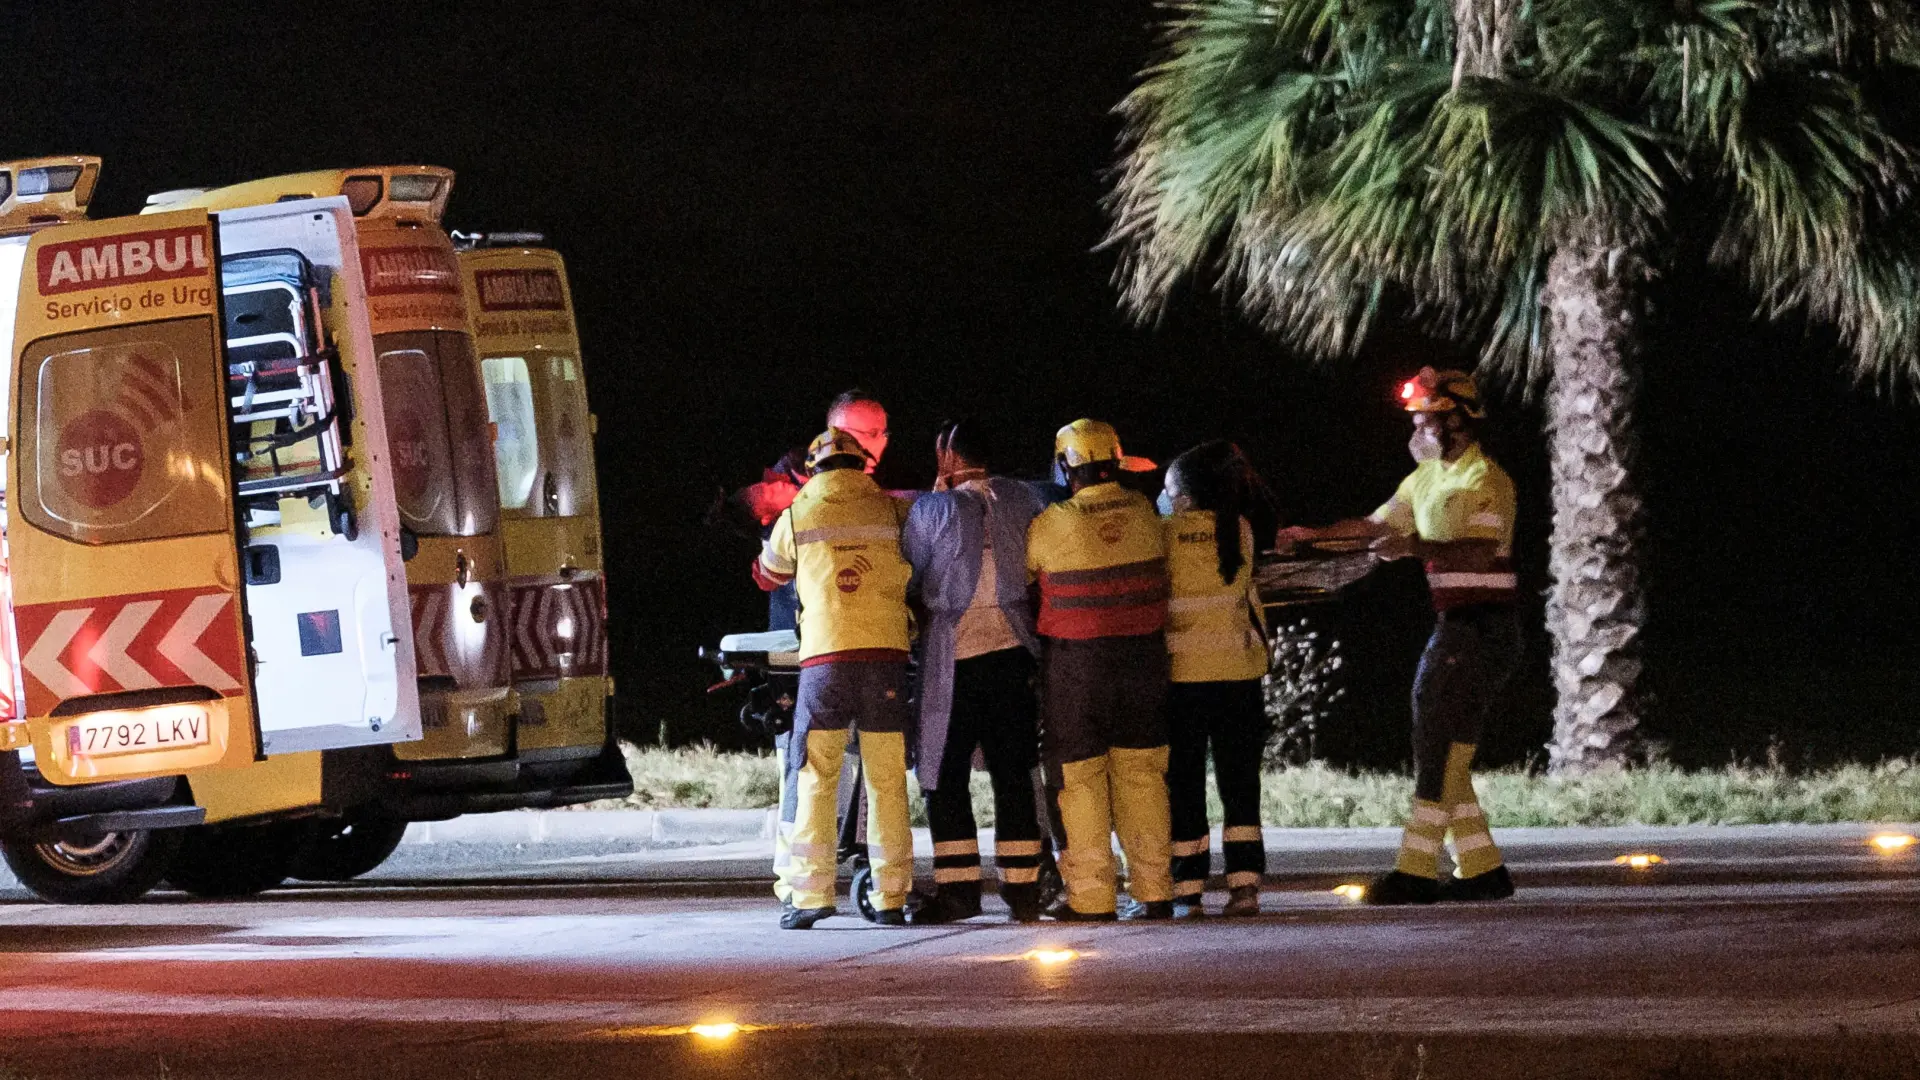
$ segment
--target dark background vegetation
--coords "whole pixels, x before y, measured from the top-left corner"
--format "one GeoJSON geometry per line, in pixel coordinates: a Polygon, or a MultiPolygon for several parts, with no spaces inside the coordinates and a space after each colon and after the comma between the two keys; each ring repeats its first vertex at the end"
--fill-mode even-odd
{"type": "MultiPolygon", "coordinates": [[[[991,418],[1041,468],[1054,427],[1083,414],[1113,420],[1131,451],[1165,459],[1204,437],[1233,436],[1256,457],[1299,521],[1370,510],[1405,472],[1404,427],[1389,398],[1395,375],[1449,354],[1405,335],[1385,334],[1355,363],[1313,370],[1260,339],[1206,292],[1185,299],[1163,326],[1136,329],[1115,313],[1098,205],[1117,127],[1108,112],[1152,50],[1151,9],[1143,2],[917,4],[731,0],[706,4],[248,7],[15,5],[0,41],[0,69],[10,73],[0,155],[85,151],[106,157],[97,213],[133,213],[151,191],[368,162],[432,162],[458,170],[449,225],[545,229],[570,261],[597,413],[622,725],[635,737],[738,742],[728,704],[701,696],[710,674],[692,657],[695,645],[758,624],[765,608],[744,573],[754,545],[699,524],[708,501],[819,429],[824,401],[848,385],[868,386],[892,407],[895,440],[882,478],[904,488],[929,480],[931,427],[952,414],[991,418]]],[[[1920,414],[1908,400],[1854,387],[1830,341],[1796,327],[1752,327],[1738,290],[1685,262],[1663,282],[1641,419],[1653,520],[1652,733],[1686,764],[1760,757],[1775,738],[1799,761],[1912,753],[1916,743],[1916,444],[1920,414]]],[[[1399,566],[1315,617],[1347,640],[1351,701],[1320,745],[1337,760],[1388,765],[1405,757],[1405,688],[1427,621],[1417,569],[1399,566]]],[[[1545,476],[1537,410],[1509,396],[1499,442],[1524,491],[1522,564],[1529,587],[1544,588],[1545,476]]],[[[1551,700],[1537,619],[1529,667],[1488,744],[1503,761],[1535,756],[1548,731],[1551,700]]]]}

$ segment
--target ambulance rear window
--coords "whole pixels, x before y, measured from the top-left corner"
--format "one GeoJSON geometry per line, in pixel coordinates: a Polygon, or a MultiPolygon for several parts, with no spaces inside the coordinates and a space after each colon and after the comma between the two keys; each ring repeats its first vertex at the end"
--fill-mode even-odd
{"type": "Polygon", "coordinates": [[[412,331],[378,335],[375,340],[396,499],[404,525],[422,535],[476,535],[493,531],[498,519],[499,499],[485,398],[469,338],[463,333],[412,331]]]}
{"type": "Polygon", "coordinates": [[[542,418],[541,458],[545,474],[546,500],[541,512],[546,516],[574,516],[592,512],[596,498],[588,401],[578,359],[569,356],[549,355],[541,358],[542,377],[536,384],[542,418]]]}
{"type": "Polygon", "coordinates": [[[522,510],[526,508],[533,494],[540,467],[539,443],[532,385],[526,360],[519,356],[486,357],[482,362],[488,411],[496,431],[494,447],[502,509],[522,510]]]}
{"type": "Polygon", "coordinates": [[[86,543],[112,543],[225,531],[230,519],[224,416],[220,400],[220,358],[208,318],[193,318],[134,326],[99,329],[37,341],[22,355],[20,402],[32,402],[32,419],[21,422],[21,504],[29,521],[48,532],[86,543]]]}
{"type": "Polygon", "coordinates": [[[591,512],[595,498],[590,426],[586,399],[577,359],[546,353],[532,357],[495,355],[482,361],[489,415],[496,427],[495,452],[502,508],[534,517],[569,517],[591,512]]]}

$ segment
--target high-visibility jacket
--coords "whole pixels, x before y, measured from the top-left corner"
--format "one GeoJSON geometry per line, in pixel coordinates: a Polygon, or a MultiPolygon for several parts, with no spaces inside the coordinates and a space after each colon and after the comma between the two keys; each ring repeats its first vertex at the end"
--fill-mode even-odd
{"type": "Polygon", "coordinates": [[[1243,518],[1239,519],[1242,564],[1232,583],[1222,581],[1215,535],[1215,515],[1209,511],[1189,511],[1170,515],[1165,520],[1171,593],[1166,640],[1170,658],[1171,681],[1181,683],[1260,679],[1268,669],[1264,614],[1253,581],[1254,540],[1251,525],[1243,518]]]}
{"type": "Polygon", "coordinates": [[[900,551],[900,529],[910,504],[885,492],[865,473],[851,469],[836,469],[812,477],[776,521],[756,565],[756,577],[765,586],[795,582],[800,608],[798,622],[801,664],[827,659],[858,658],[846,654],[906,654],[911,644],[906,592],[911,570],[900,551]]]}
{"type": "Polygon", "coordinates": [[[1029,574],[1041,587],[1037,630],[1044,637],[1080,640],[1154,633],[1165,626],[1168,593],[1164,532],[1154,508],[1145,497],[1112,482],[1084,487],[1069,499],[1048,508],[1030,525],[1027,554],[1029,574]]]}
{"type": "Polygon", "coordinates": [[[1428,562],[1427,577],[1436,611],[1483,603],[1510,603],[1517,599],[1517,582],[1510,561],[1517,502],[1513,482],[1504,469],[1483,454],[1476,443],[1451,462],[1436,460],[1422,462],[1400,485],[1393,497],[1372,516],[1403,535],[1416,535],[1426,541],[1440,543],[1474,539],[1497,541],[1497,560],[1491,568],[1463,573],[1428,562]]]}

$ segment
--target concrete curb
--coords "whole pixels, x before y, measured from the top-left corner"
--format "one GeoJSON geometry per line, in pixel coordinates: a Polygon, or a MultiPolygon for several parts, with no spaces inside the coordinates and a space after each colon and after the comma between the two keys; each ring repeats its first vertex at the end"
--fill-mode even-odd
{"type": "Polygon", "coordinates": [[[630,811],[622,810],[506,812],[468,815],[447,821],[410,824],[403,840],[404,845],[444,843],[510,844],[636,842],[666,845],[730,843],[774,837],[775,815],[774,810],[691,810],[630,811]]]}
{"type": "MultiPolygon", "coordinates": [[[[490,844],[597,843],[618,842],[663,845],[719,844],[772,839],[776,826],[775,810],[678,810],[517,811],[468,815],[448,821],[411,824],[403,844],[490,844]]],[[[1650,826],[1500,828],[1497,833],[1502,846],[1585,844],[1642,845],[1696,841],[1760,841],[1797,839],[1811,841],[1864,840],[1882,831],[1914,832],[1912,824],[1851,823],[1814,825],[1650,826]]],[[[1391,849],[1398,844],[1398,828],[1266,828],[1264,834],[1269,851],[1321,851],[1333,849],[1391,849]]]]}

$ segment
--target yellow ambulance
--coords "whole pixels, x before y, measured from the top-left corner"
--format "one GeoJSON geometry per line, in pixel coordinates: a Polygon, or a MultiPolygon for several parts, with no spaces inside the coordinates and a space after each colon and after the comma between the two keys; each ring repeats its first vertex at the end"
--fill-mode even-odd
{"type": "Polygon", "coordinates": [[[539,771],[557,781],[594,786],[629,782],[616,755],[610,762],[612,681],[609,676],[605,585],[593,444],[596,422],[589,405],[570,288],[563,259],[532,233],[455,234],[490,418],[493,423],[511,610],[510,657],[519,702],[518,755],[524,771],[539,771]]]}
{"type": "MultiPolygon", "coordinates": [[[[379,789],[346,813],[322,813],[287,861],[261,852],[258,875],[241,890],[170,879],[196,892],[252,891],[294,877],[343,881],[372,869],[394,851],[409,821],[445,819],[469,812],[562,805],[627,794],[632,783],[612,746],[596,742],[588,770],[535,738],[523,758],[509,660],[509,612],[493,434],[453,243],[440,225],[454,174],[432,166],[382,166],[288,175],[211,190],[165,193],[150,200],[149,213],[181,206],[228,208],[336,194],[346,198],[358,221],[375,356],[385,399],[395,495],[401,517],[424,734],[418,742],[394,745],[379,789]]],[[[242,805],[253,814],[295,810],[280,792],[262,806],[263,787],[238,775],[201,802],[211,817],[225,818],[242,805]]]]}
{"type": "MultiPolygon", "coordinates": [[[[47,899],[97,902],[133,899],[164,877],[197,892],[245,891],[267,853],[305,836],[307,826],[271,816],[297,804],[306,812],[345,811],[379,789],[391,745],[419,739],[421,728],[398,506],[354,219],[346,200],[335,196],[209,213],[206,208],[41,226],[16,254],[7,379],[6,529],[14,712],[0,728],[0,740],[29,796],[0,831],[0,850],[20,881],[47,899]]],[[[81,205],[92,175],[83,166],[71,191],[81,205]]]]}

